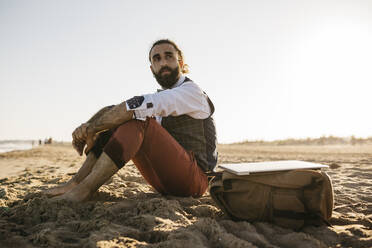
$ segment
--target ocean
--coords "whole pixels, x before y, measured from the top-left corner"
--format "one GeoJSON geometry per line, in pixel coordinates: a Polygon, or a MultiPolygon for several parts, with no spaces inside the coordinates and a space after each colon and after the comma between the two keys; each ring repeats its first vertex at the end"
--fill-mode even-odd
{"type": "Polygon", "coordinates": [[[5,141],[0,141],[0,153],[2,153],[17,150],[25,150],[30,149],[34,146],[38,146],[37,141],[25,140],[3,140],[5,141]]]}

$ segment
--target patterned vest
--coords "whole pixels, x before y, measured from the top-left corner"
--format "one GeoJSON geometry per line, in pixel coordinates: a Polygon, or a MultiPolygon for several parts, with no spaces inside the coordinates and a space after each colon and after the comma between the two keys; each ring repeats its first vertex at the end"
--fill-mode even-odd
{"type": "MultiPolygon", "coordinates": [[[[191,150],[194,154],[197,162],[204,172],[212,171],[217,163],[217,143],[215,123],[212,117],[214,110],[214,106],[208,96],[207,100],[211,110],[211,113],[209,117],[205,119],[195,119],[187,115],[171,116],[163,117],[161,124],[177,141],[185,150],[189,151],[191,150]]],[[[184,82],[191,81],[187,76],[184,82]]]]}

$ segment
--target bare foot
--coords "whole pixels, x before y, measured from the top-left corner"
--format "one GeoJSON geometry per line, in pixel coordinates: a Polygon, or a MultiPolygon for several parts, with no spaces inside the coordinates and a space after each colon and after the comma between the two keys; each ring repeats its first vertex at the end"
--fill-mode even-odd
{"type": "Polygon", "coordinates": [[[46,195],[48,197],[53,197],[57,196],[62,195],[67,192],[73,189],[79,183],[77,183],[73,181],[70,181],[62,185],[49,189],[43,191],[42,194],[46,195]]]}
{"type": "Polygon", "coordinates": [[[88,200],[91,196],[91,192],[80,185],[78,186],[73,188],[69,191],[61,195],[54,198],[56,201],[61,200],[65,200],[71,202],[83,202],[88,200]]]}

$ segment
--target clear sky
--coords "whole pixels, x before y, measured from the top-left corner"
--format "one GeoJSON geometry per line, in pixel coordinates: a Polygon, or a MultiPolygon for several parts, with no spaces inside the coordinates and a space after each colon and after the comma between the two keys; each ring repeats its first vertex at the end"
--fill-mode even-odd
{"type": "Polygon", "coordinates": [[[224,143],[237,141],[259,139],[270,140],[287,138],[317,137],[325,135],[372,137],[372,0],[298,0],[184,1],[134,1],[24,0],[0,0],[0,139],[43,139],[50,136],[58,140],[69,141],[73,130],[102,107],[119,103],[133,96],[153,92],[159,88],[149,69],[148,51],[153,41],[162,38],[172,38],[182,49],[191,72],[189,76],[206,91],[216,106],[215,116],[219,141],[224,143]]]}

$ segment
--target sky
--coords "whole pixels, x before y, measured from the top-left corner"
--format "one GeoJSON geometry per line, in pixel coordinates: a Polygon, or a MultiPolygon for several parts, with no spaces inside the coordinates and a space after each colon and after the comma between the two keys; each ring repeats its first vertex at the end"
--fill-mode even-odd
{"type": "Polygon", "coordinates": [[[153,42],[159,39],[168,38],[174,40],[184,52],[186,62],[190,68],[189,77],[205,91],[214,103],[216,110],[214,114],[219,142],[226,143],[248,140],[269,140],[327,136],[331,135],[365,137],[372,137],[372,44],[372,1],[366,0],[281,0],[178,1],[164,0],[152,1],[38,0],[0,0],[0,139],[42,139],[49,137],[62,141],[70,141],[72,131],[101,108],[108,105],[117,104],[133,96],[155,92],[159,88],[149,68],[148,53],[153,42]]]}

